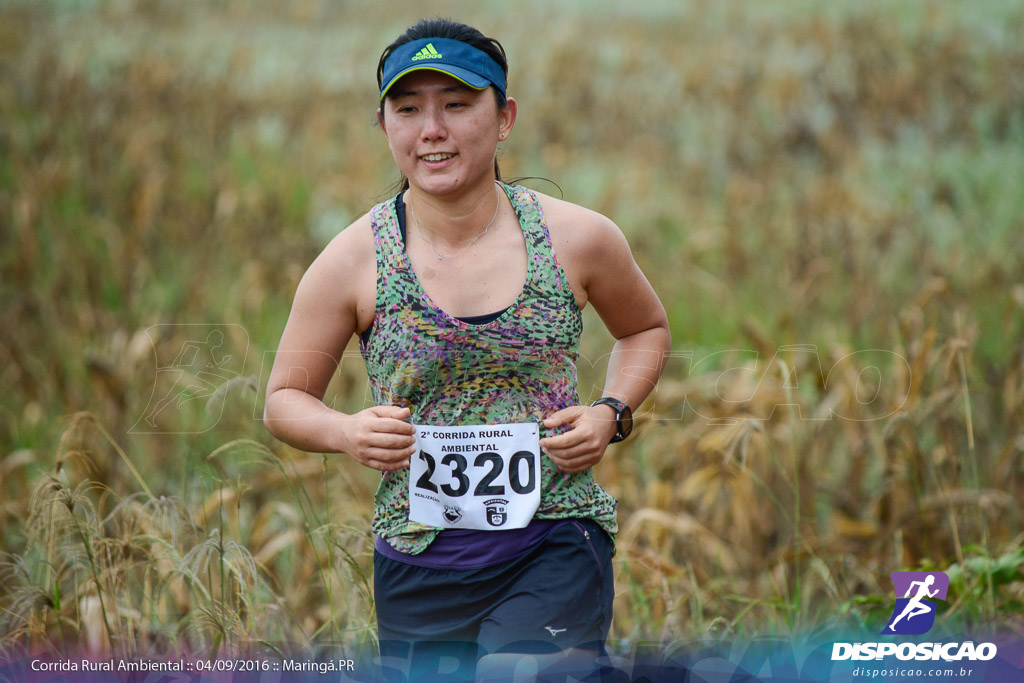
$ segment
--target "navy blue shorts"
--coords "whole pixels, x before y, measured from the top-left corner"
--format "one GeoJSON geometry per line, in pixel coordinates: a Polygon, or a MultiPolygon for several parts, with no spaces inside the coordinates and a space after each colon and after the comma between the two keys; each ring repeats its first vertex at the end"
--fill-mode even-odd
{"type": "Polygon", "coordinates": [[[610,537],[591,520],[569,520],[553,528],[537,545],[507,562],[475,569],[435,569],[397,561],[374,552],[375,598],[382,662],[394,661],[413,664],[411,670],[428,670],[446,658],[455,658],[460,664],[459,674],[472,676],[472,667],[479,656],[497,653],[524,653],[545,654],[574,649],[595,650],[595,655],[605,655],[604,645],[611,622],[614,591],[610,537]]]}

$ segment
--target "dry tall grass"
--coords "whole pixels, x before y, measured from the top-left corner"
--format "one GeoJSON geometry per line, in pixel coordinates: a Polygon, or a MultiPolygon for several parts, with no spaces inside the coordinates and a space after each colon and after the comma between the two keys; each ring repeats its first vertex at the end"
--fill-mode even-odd
{"type": "MultiPolygon", "coordinates": [[[[860,3],[738,5],[691,2],[589,12],[573,4],[528,4],[524,10],[438,5],[502,38],[510,54],[521,119],[501,159],[506,175],[539,175],[558,181],[568,199],[594,206],[619,222],[670,311],[678,354],[643,412],[636,437],[610,451],[597,476],[621,500],[615,643],[806,631],[838,624],[868,624],[889,602],[888,573],[917,566],[947,569],[956,580],[944,622],[953,628],[993,624],[1021,630],[1021,530],[1024,434],[1024,193],[1024,12],[1005,3],[860,3]]],[[[381,45],[418,16],[364,3],[123,3],[77,9],[49,3],[0,5],[0,330],[0,551],[0,646],[62,652],[74,647],[140,653],[364,643],[373,639],[369,520],[374,477],[343,458],[300,453],[273,442],[258,423],[260,373],[279,336],[298,277],[330,235],[386,193],[393,167],[373,122],[373,68],[381,45]],[[212,365],[170,373],[181,351],[219,332],[212,365]]],[[[358,358],[346,356],[332,393],[340,406],[358,408],[368,399],[358,358]]],[[[581,388],[598,385],[607,340],[590,321],[581,388]]]]}

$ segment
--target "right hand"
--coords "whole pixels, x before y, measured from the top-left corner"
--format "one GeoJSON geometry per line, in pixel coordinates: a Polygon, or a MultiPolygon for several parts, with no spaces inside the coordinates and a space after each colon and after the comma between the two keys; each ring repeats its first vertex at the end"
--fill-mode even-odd
{"type": "Polygon", "coordinates": [[[346,417],[342,423],[342,451],[347,453],[362,465],[381,471],[391,471],[408,467],[410,457],[416,452],[415,429],[412,424],[404,421],[412,414],[408,408],[395,406],[375,406],[346,417]]]}

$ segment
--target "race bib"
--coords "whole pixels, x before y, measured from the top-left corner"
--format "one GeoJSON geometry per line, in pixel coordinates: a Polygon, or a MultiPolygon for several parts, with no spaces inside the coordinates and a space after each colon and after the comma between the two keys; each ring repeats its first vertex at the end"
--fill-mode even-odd
{"type": "Polygon", "coordinates": [[[410,517],[413,521],[437,527],[486,530],[523,528],[529,523],[540,504],[540,454],[538,425],[534,423],[443,427],[439,426],[416,426],[418,452],[411,458],[409,486],[410,517]]]}

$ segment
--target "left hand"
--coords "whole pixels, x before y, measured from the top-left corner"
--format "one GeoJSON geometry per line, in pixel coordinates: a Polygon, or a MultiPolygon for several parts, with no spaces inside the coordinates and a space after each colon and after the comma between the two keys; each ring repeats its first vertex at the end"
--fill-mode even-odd
{"type": "Polygon", "coordinates": [[[557,411],[543,420],[544,426],[550,429],[565,425],[570,425],[570,430],[558,435],[545,438],[540,441],[541,447],[562,472],[582,472],[597,464],[602,457],[617,429],[614,413],[609,406],[582,406],[576,405],[557,411]]]}

